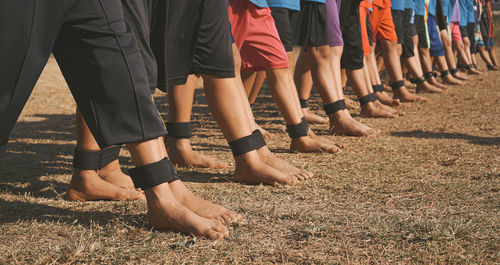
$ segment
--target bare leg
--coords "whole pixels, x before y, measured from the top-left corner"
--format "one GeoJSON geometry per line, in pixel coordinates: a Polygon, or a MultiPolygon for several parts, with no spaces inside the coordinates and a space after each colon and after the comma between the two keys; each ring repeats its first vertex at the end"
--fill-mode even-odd
{"type": "MultiPolygon", "coordinates": [[[[214,116],[222,130],[227,141],[230,142],[248,136],[252,134],[252,129],[251,122],[245,114],[247,110],[245,109],[248,103],[242,102],[236,79],[232,78],[218,78],[213,76],[203,75],[207,101],[214,116]]],[[[292,176],[286,175],[262,162],[257,151],[252,151],[245,154],[235,157],[236,166],[235,173],[235,180],[240,182],[251,183],[263,183],[273,185],[277,183],[283,184],[294,185],[298,184],[299,180],[296,176],[292,176]]]]}
{"type": "MultiPolygon", "coordinates": [[[[294,80],[297,89],[299,100],[308,100],[310,97],[314,82],[313,81],[311,73],[310,65],[302,62],[306,59],[300,55],[299,56],[295,65],[295,70],[293,74],[294,80]]],[[[310,124],[328,124],[328,119],[316,114],[311,111],[307,107],[302,109],[307,122],[310,124]]],[[[288,56],[288,58],[293,60],[293,54],[288,56]]]]}
{"type": "MultiPolygon", "coordinates": [[[[148,214],[150,223],[153,227],[161,229],[172,229],[205,237],[214,240],[222,239],[229,236],[229,231],[224,227],[220,221],[202,217],[192,211],[179,202],[175,196],[170,184],[181,181],[180,180],[169,183],[164,183],[145,190],[148,209],[148,214]]],[[[127,144],[133,160],[136,166],[143,166],[157,162],[161,160],[165,157],[166,151],[163,147],[163,142],[160,138],[143,142],[127,144]]]]}
{"type": "MultiPolygon", "coordinates": [[[[348,79],[358,98],[360,99],[368,95],[369,91],[367,87],[367,83],[365,80],[364,69],[350,70],[346,70],[346,72],[348,79]]],[[[380,109],[376,106],[374,102],[370,102],[361,106],[361,115],[365,117],[384,118],[396,118],[397,115],[387,112],[384,110],[380,109]]]]}
{"type": "MultiPolygon", "coordinates": [[[[422,69],[419,65],[416,59],[416,55],[412,57],[406,58],[404,60],[411,74],[414,78],[419,78],[423,77],[422,69]]],[[[445,93],[446,91],[425,81],[421,83],[417,84],[417,93],[445,93]]]]}
{"type": "MultiPolygon", "coordinates": [[[[126,175],[122,173],[117,159],[104,167],[104,175],[109,181],[100,176],[100,172],[93,170],[86,170],[74,169],[71,181],[66,196],[69,200],[78,201],[101,200],[135,200],[143,198],[143,194],[135,190],[132,180],[126,175]]],[[[91,133],[79,110],[77,108],[76,120],[77,118],[77,148],[83,150],[96,151],[100,149],[97,143],[91,133]]]]}
{"type": "MultiPolygon", "coordinates": [[[[365,56],[366,66],[370,76],[370,80],[372,85],[382,85],[382,84],[378,70],[375,55],[375,46],[371,46],[371,51],[369,55],[365,56]]],[[[380,91],[382,92],[375,92],[376,95],[380,102],[388,106],[397,106],[401,105],[399,99],[394,99],[389,96],[385,91],[380,91]]]]}
{"type": "Polygon", "coordinates": [[[488,52],[490,56],[490,60],[492,61],[493,66],[498,67],[500,66],[498,65],[494,49],[496,49],[492,46],[490,46],[488,52]]]}
{"type": "MultiPolygon", "coordinates": [[[[454,54],[452,44],[447,30],[440,30],[440,35],[444,48],[446,60],[448,67],[449,70],[452,70],[457,69],[456,55],[454,54]]],[[[457,84],[456,80],[452,79],[454,78],[460,80],[468,80],[469,78],[465,75],[458,71],[454,73],[451,74],[453,78],[449,77],[444,80],[446,83],[453,84],[457,84]]]]}
{"type": "MultiPolygon", "coordinates": [[[[173,163],[183,167],[190,166],[208,168],[224,168],[228,166],[227,164],[216,160],[193,150],[190,144],[190,139],[179,139],[169,136],[165,136],[168,153],[173,163]]],[[[169,107],[168,122],[191,122],[192,106],[197,78],[195,75],[190,75],[185,85],[170,86],[168,91],[169,107]]]]}
{"type": "MultiPolygon", "coordinates": [[[[310,66],[311,72],[314,82],[320,93],[324,104],[332,103],[344,99],[340,81],[340,55],[335,60],[335,69],[331,68],[330,48],[327,46],[309,47],[307,51],[302,50],[297,62],[295,74],[295,78],[297,86],[301,87],[303,79],[303,72],[296,71],[300,69],[309,69],[302,64],[310,66]]],[[[377,131],[353,119],[347,110],[341,110],[329,115],[330,125],[330,133],[341,135],[364,136],[371,136],[376,135],[377,131]]]]}
{"type": "MultiPolygon", "coordinates": [[[[390,78],[392,82],[397,82],[404,79],[403,78],[402,72],[401,68],[400,57],[398,53],[398,47],[397,43],[392,42],[388,40],[383,40],[382,43],[383,54],[384,58],[384,62],[387,68],[390,78]]],[[[398,99],[402,102],[427,101],[427,99],[422,97],[417,96],[410,93],[404,86],[403,86],[392,93],[394,93],[394,98],[398,99]]]]}

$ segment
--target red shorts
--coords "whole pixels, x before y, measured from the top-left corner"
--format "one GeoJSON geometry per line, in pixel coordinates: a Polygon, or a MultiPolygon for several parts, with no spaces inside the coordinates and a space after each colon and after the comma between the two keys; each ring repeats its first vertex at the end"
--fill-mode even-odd
{"type": "Polygon", "coordinates": [[[392,42],[397,42],[398,40],[396,33],[391,11],[391,7],[382,8],[373,4],[373,11],[370,16],[370,20],[372,27],[374,36],[376,40],[388,40],[392,42]]]}
{"type": "Polygon", "coordinates": [[[369,11],[369,8],[361,6],[359,8],[360,21],[361,29],[362,44],[364,55],[365,56],[369,55],[371,51],[370,48],[370,43],[368,35],[367,24],[367,15],[369,11]]]}
{"type": "Polygon", "coordinates": [[[453,41],[462,41],[462,36],[460,30],[459,23],[457,22],[454,22],[450,23],[450,28],[451,36],[453,41]]]}
{"type": "Polygon", "coordinates": [[[289,61],[284,47],[281,41],[269,8],[261,8],[246,0],[231,0],[229,3],[229,19],[231,23],[231,30],[237,46],[240,52],[242,61],[242,72],[262,71],[268,69],[280,69],[289,67],[289,61]]]}

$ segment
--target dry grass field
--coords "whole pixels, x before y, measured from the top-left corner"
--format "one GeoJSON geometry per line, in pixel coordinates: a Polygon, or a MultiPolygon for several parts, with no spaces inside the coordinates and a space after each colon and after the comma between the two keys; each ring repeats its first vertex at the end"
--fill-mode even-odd
{"type": "MultiPolygon", "coordinates": [[[[201,264],[261,264],[266,263],[341,264],[500,264],[500,72],[489,72],[474,78],[464,86],[451,87],[448,95],[429,95],[430,103],[408,104],[405,109],[407,116],[395,120],[359,118],[353,111],[355,118],[382,130],[376,138],[326,137],[347,144],[345,151],[339,154],[296,154],[288,152],[288,139],[283,121],[267,90],[258,98],[255,111],[258,122],[274,135],[267,143],[277,155],[292,164],[315,172],[315,178],[295,187],[250,186],[232,182],[232,167],[224,170],[205,170],[179,167],[180,175],[190,188],[204,198],[224,205],[243,214],[246,221],[230,228],[231,236],[227,240],[215,242],[175,232],[152,230],[147,221],[145,201],[127,202],[69,202],[63,198],[71,176],[72,153],[75,143],[74,103],[55,62],[51,58],[11,137],[8,155],[0,161],[0,264],[201,264]]],[[[194,107],[195,136],[192,140],[195,149],[230,163],[232,159],[229,148],[207,108],[202,89],[197,91],[194,107]]],[[[156,99],[160,111],[165,115],[167,108],[165,95],[158,93],[156,99]]],[[[132,165],[125,147],[120,155],[124,169],[132,165]]],[[[312,102],[314,111],[321,113],[319,97],[314,95],[312,102]]],[[[320,134],[325,134],[327,127],[312,126],[320,134]]]]}

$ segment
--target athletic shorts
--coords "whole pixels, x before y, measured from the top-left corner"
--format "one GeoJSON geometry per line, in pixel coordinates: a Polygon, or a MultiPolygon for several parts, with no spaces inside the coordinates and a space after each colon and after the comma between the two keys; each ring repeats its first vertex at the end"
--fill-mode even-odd
{"type": "Polygon", "coordinates": [[[469,38],[467,26],[459,26],[459,28],[462,39],[467,38],[469,38]]]}
{"type": "Polygon", "coordinates": [[[410,36],[413,37],[417,35],[418,35],[417,30],[415,24],[416,23],[411,23],[409,27],[410,36]]]}
{"type": "Polygon", "coordinates": [[[150,44],[150,35],[152,19],[152,11],[155,10],[156,12],[160,11],[152,8],[153,1],[143,0],[121,0],[124,12],[124,16],[134,33],[146,67],[151,93],[155,92],[157,85],[157,64],[152,50],[150,44]]]}
{"type": "Polygon", "coordinates": [[[489,37],[488,40],[488,50],[490,47],[494,47],[495,46],[494,39],[493,37],[489,37]]]}
{"type": "Polygon", "coordinates": [[[370,16],[370,22],[372,27],[374,39],[377,41],[384,40],[388,40],[392,42],[397,42],[398,38],[396,34],[395,26],[393,21],[390,7],[384,7],[384,8],[374,5],[373,6],[373,10],[370,16]]]}
{"type": "Polygon", "coordinates": [[[22,1],[0,1],[0,57],[2,61],[0,65],[0,154],[5,151],[9,136],[51,53],[53,52],[74,98],[91,132],[101,148],[133,142],[139,142],[157,138],[166,134],[164,124],[152,100],[145,66],[135,38],[124,18],[122,6],[120,0],[73,0],[47,1],[26,0],[22,1]]]}
{"type": "MultiPolygon", "coordinates": [[[[329,45],[332,46],[340,46],[344,44],[342,33],[340,28],[339,13],[342,0],[326,0],[327,20],[328,25],[328,29],[329,45]]],[[[345,0],[348,1],[352,0],[345,0]]]]}
{"type": "Polygon", "coordinates": [[[415,25],[418,36],[418,48],[421,49],[428,49],[431,47],[430,46],[427,29],[427,23],[426,25],[424,16],[419,15],[415,15],[415,25]]]}
{"type": "Polygon", "coordinates": [[[402,33],[403,40],[402,41],[402,54],[401,58],[409,58],[415,56],[414,51],[414,45],[411,33],[411,26],[410,22],[412,18],[413,13],[413,9],[405,9],[404,13],[403,14],[403,29],[404,29],[402,33]]]}
{"type": "Polygon", "coordinates": [[[371,47],[369,32],[369,28],[370,28],[368,15],[370,11],[369,10],[368,8],[360,6],[359,8],[360,20],[361,31],[363,52],[365,57],[371,53],[371,47]]]}
{"type": "MultiPolygon", "coordinates": [[[[435,13],[436,14],[435,19],[437,24],[440,31],[443,30],[447,30],[448,25],[447,20],[447,18],[444,14],[441,0],[437,0],[436,2],[436,6],[435,13]]],[[[446,1],[450,1],[448,0],[443,0],[446,1]]]]}
{"type": "Polygon", "coordinates": [[[398,41],[396,41],[400,44],[402,44],[404,40],[404,30],[405,32],[404,23],[404,11],[398,10],[393,10],[391,11],[397,37],[398,41]]]}
{"type": "Polygon", "coordinates": [[[300,11],[296,27],[295,38],[297,45],[304,47],[315,47],[329,45],[328,27],[326,5],[322,3],[315,2],[301,1],[301,11],[300,11]]]}
{"type": "Polygon", "coordinates": [[[280,69],[289,67],[289,63],[285,48],[281,41],[269,8],[261,8],[247,0],[231,0],[229,6],[229,17],[231,24],[231,29],[237,46],[240,52],[242,61],[241,72],[249,72],[260,71],[268,69],[280,69]]]}
{"type": "Polygon", "coordinates": [[[428,15],[427,22],[428,33],[430,42],[430,55],[434,57],[435,56],[444,56],[444,47],[440,38],[440,34],[437,27],[435,19],[435,17],[431,15],[428,15]]]}
{"type": "Polygon", "coordinates": [[[485,45],[482,38],[481,33],[481,29],[480,24],[477,24],[475,27],[475,37],[474,35],[476,46],[476,53],[477,51],[477,47],[484,47],[485,45]]]}
{"type": "Polygon", "coordinates": [[[276,28],[278,31],[280,39],[285,48],[286,52],[290,52],[293,51],[294,39],[294,31],[292,25],[295,25],[298,17],[299,12],[285,8],[271,7],[271,14],[274,20],[276,28]]]}
{"type": "Polygon", "coordinates": [[[451,22],[450,24],[450,28],[451,36],[453,41],[462,41],[462,36],[460,31],[460,27],[458,23],[456,22],[451,22]]]}
{"type": "Polygon", "coordinates": [[[191,74],[203,74],[226,78],[230,78],[235,77],[230,30],[229,19],[227,13],[227,2],[219,0],[191,0],[187,1],[179,0],[161,0],[166,2],[167,8],[166,26],[167,32],[167,57],[162,59],[166,61],[166,67],[169,71],[163,71],[159,70],[159,75],[163,74],[167,76],[167,83],[159,84],[163,90],[169,86],[185,84],[187,77],[191,74]]]}
{"type": "Polygon", "coordinates": [[[340,15],[339,20],[344,42],[344,47],[341,59],[341,67],[350,70],[355,70],[363,68],[364,64],[363,63],[364,54],[362,42],[362,38],[360,21],[359,8],[360,0],[346,0],[341,2],[340,15]]]}
{"type": "Polygon", "coordinates": [[[467,27],[467,31],[470,42],[470,50],[472,54],[477,53],[476,45],[475,30],[475,23],[468,23],[467,27]]]}

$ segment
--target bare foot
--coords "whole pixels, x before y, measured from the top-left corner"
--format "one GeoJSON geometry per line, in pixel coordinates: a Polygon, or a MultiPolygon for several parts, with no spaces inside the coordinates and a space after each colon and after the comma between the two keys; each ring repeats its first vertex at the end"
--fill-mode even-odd
{"type": "Polygon", "coordinates": [[[470,69],[468,69],[467,72],[469,75],[479,75],[482,73],[477,70],[473,68],[470,69]]]}
{"type": "Polygon", "coordinates": [[[217,220],[227,224],[231,224],[242,220],[242,216],[237,213],[227,209],[223,206],[212,203],[194,195],[193,193],[186,188],[182,181],[178,180],[169,183],[170,189],[171,189],[176,200],[184,206],[196,214],[200,216],[205,218],[217,220]]]}
{"type": "Polygon", "coordinates": [[[443,94],[448,92],[445,90],[432,85],[427,82],[423,82],[423,83],[417,85],[416,92],[417,93],[438,93],[443,94]]]}
{"type": "MultiPolygon", "coordinates": [[[[438,88],[442,89],[446,89],[446,86],[437,81],[436,78],[432,77],[427,79],[426,78],[427,83],[438,88]]],[[[418,89],[418,86],[417,87],[418,89]]]]}
{"type": "Polygon", "coordinates": [[[406,113],[402,111],[397,110],[387,105],[381,103],[380,100],[378,100],[373,102],[377,108],[384,110],[387,112],[391,113],[395,115],[402,116],[406,115],[406,113]]]}
{"type": "Polygon", "coordinates": [[[330,145],[309,136],[305,136],[298,138],[293,138],[290,145],[290,150],[296,152],[307,153],[318,152],[333,153],[337,153],[341,151],[341,150],[336,144],[330,145]]]}
{"type": "Polygon", "coordinates": [[[326,144],[330,145],[334,145],[341,149],[342,149],[346,146],[344,144],[336,142],[331,141],[326,138],[315,134],[312,129],[309,129],[308,133],[308,137],[309,136],[319,141],[321,141],[325,143],[326,144]]]}
{"type": "Polygon", "coordinates": [[[390,106],[396,107],[401,105],[400,101],[401,100],[392,98],[385,92],[377,92],[375,93],[380,102],[385,105],[390,106]]]}
{"type": "Polygon", "coordinates": [[[396,99],[398,99],[402,102],[417,102],[415,101],[427,102],[428,100],[427,98],[418,96],[410,93],[405,87],[400,87],[402,88],[396,89],[397,90],[393,91],[394,95],[393,97],[396,99]]]}
{"type": "Polygon", "coordinates": [[[339,111],[335,113],[330,116],[330,124],[329,135],[337,135],[358,136],[375,136],[378,132],[378,130],[370,128],[362,123],[355,120],[351,117],[347,110],[342,110],[344,111],[339,111]]]}
{"type": "Polygon", "coordinates": [[[453,73],[453,77],[459,80],[466,81],[466,80],[470,80],[470,78],[463,74],[463,73],[459,71],[457,72],[454,74],[453,73]]]}
{"type": "Polygon", "coordinates": [[[372,102],[362,105],[360,116],[364,117],[377,118],[396,118],[399,116],[398,115],[388,112],[378,107],[372,102]]]}
{"type": "Polygon", "coordinates": [[[204,155],[199,152],[192,150],[189,139],[178,139],[166,136],[165,141],[167,148],[168,154],[172,162],[176,165],[183,167],[190,167],[188,166],[207,168],[225,168],[229,166],[226,163],[218,161],[213,158],[204,155]]]}
{"type": "Polygon", "coordinates": [[[137,200],[143,198],[143,194],[135,190],[131,190],[122,188],[105,181],[98,175],[96,171],[90,170],[83,170],[75,169],[70,184],[70,186],[66,194],[67,199],[73,201],[82,201],[105,200],[114,200],[118,201],[129,200],[137,200]]]}
{"type": "Polygon", "coordinates": [[[351,110],[355,110],[359,109],[360,106],[358,102],[354,101],[347,97],[345,97],[345,101],[347,108],[347,109],[351,110]]]}
{"type": "Polygon", "coordinates": [[[271,133],[270,133],[266,130],[261,127],[260,125],[256,124],[257,128],[262,134],[265,139],[266,137],[266,139],[271,137],[272,136],[271,133]]]}
{"type": "Polygon", "coordinates": [[[446,75],[448,76],[443,77],[443,81],[447,84],[454,85],[463,85],[463,82],[457,79],[450,75],[446,75]]]}
{"type": "Polygon", "coordinates": [[[99,177],[100,177],[107,182],[119,187],[131,190],[135,190],[135,188],[134,184],[132,180],[129,176],[122,172],[118,159],[106,165],[100,170],[98,172],[99,177]]]}
{"type": "Polygon", "coordinates": [[[276,169],[266,164],[261,160],[256,152],[252,152],[239,156],[235,158],[236,166],[234,176],[234,181],[241,182],[251,184],[267,184],[271,185],[282,184],[289,185],[293,186],[298,184],[300,181],[297,177],[288,175],[283,173],[276,169]]]}
{"type": "Polygon", "coordinates": [[[229,236],[229,231],[220,221],[208,219],[200,216],[196,214],[177,201],[171,191],[168,183],[164,183],[145,191],[147,201],[149,221],[154,228],[161,229],[171,229],[199,236],[205,237],[212,240],[220,240],[229,236]]]}
{"type": "Polygon", "coordinates": [[[309,124],[327,124],[328,122],[328,118],[325,118],[316,114],[312,112],[308,109],[307,108],[303,108],[303,113],[306,120],[309,124]]]}
{"type": "Polygon", "coordinates": [[[257,150],[260,159],[266,164],[281,172],[286,175],[292,177],[296,177],[300,181],[309,179],[313,177],[313,173],[311,172],[302,170],[295,167],[280,159],[270,152],[266,146],[257,150]]]}

